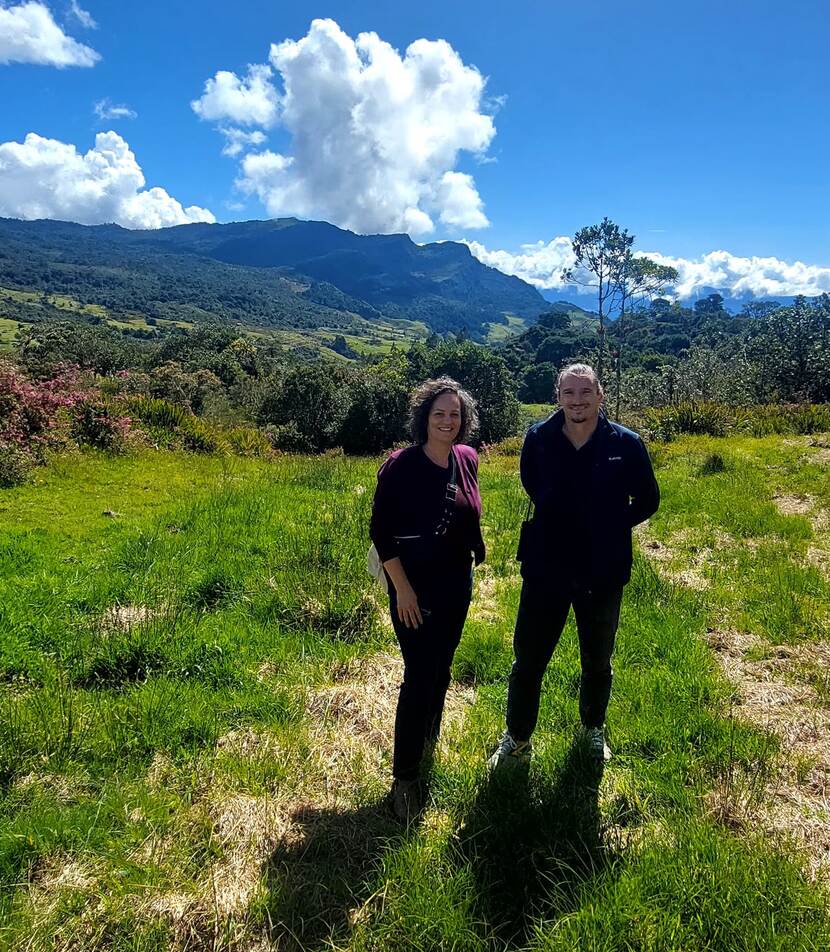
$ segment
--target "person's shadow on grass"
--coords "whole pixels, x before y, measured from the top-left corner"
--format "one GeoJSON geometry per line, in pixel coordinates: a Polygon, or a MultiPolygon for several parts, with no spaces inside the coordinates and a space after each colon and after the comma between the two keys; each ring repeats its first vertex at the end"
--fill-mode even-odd
{"type": "Polygon", "coordinates": [[[531,935],[533,924],[541,918],[554,918],[578,907],[580,887],[608,867],[612,859],[602,842],[598,794],[604,766],[593,762],[580,742],[575,740],[555,774],[547,777],[537,770],[510,764],[486,778],[460,830],[461,848],[477,882],[478,907],[476,911],[493,935],[510,947],[524,947],[531,935]]]}
{"type": "Polygon", "coordinates": [[[369,899],[383,855],[409,832],[393,819],[387,802],[381,801],[355,809],[329,809],[308,805],[298,807],[291,817],[293,826],[271,855],[266,863],[268,938],[281,949],[298,950],[327,949],[348,936],[363,905],[369,899]]]}

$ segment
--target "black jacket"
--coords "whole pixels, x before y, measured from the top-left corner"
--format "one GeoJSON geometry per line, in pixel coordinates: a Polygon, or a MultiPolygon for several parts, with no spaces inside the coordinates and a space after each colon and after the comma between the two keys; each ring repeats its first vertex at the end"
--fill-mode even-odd
{"type": "MultiPolygon", "coordinates": [[[[601,416],[593,436],[591,476],[584,490],[586,494],[585,565],[581,567],[583,580],[590,587],[625,585],[630,579],[632,560],[631,528],[654,514],[659,504],[659,490],[648,453],[640,437],[632,431],[601,416]]],[[[573,566],[569,564],[570,549],[561,528],[570,522],[568,507],[574,504],[565,488],[569,483],[563,469],[566,461],[561,442],[564,416],[561,410],[544,421],[533,425],[527,433],[520,458],[521,482],[534,504],[534,514],[529,530],[524,533],[521,555],[523,577],[571,578],[573,566]]]]}

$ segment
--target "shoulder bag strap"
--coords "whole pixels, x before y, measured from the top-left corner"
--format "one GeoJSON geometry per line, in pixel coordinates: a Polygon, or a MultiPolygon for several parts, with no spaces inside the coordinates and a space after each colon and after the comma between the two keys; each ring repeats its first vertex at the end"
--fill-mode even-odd
{"type": "Polygon", "coordinates": [[[445,534],[450,524],[455,507],[456,498],[458,489],[457,482],[457,468],[454,450],[452,447],[450,453],[450,476],[445,490],[444,505],[441,517],[434,531],[434,535],[440,536],[445,534]]]}

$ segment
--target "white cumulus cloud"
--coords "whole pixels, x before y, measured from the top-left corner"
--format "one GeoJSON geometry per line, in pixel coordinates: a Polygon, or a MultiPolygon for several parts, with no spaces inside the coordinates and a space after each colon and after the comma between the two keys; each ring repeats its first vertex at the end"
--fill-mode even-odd
{"type": "MultiPolygon", "coordinates": [[[[495,134],[493,119],[482,111],[485,80],[474,66],[466,65],[447,41],[417,39],[402,54],[374,33],[361,33],[353,40],[331,19],[316,19],[305,37],[270,45],[270,64],[281,82],[275,119],[292,136],[285,155],[269,152],[244,156],[237,187],[260,198],[269,214],[322,218],[359,232],[407,232],[416,237],[433,231],[436,220],[449,227],[480,228],[488,225],[481,198],[471,175],[455,171],[462,151],[483,158],[495,134]]],[[[240,123],[242,111],[206,109],[206,96],[213,102],[216,82],[223,75],[223,89],[234,91],[251,84],[230,73],[217,73],[193,108],[203,118],[231,118],[240,123]]]]}
{"type": "Polygon", "coordinates": [[[228,121],[243,125],[258,125],[268,128],[276,122],[279,108],[279,96],[271,81],[272,71],[268,64],[249,65],[247,77],[242,79],[230,71],[218,71],[214,77],[206,81],[203,96],[191,102],[191,107],[203,120],[228,121]]]}
{"type": "Polygon", "coordinates": [[[789,262],[773,257],[741,257],[722,250],[708,252],[696,260],[691,260],[663,255],[657,252],[647,252],[649,257],[661,264],[675,267],[680,275],[674,291],[681,299],[692,296],[704,288],[711,287],[738,295],[750,294],[758,298],[801,295],[811,296],[830,291],[830,268],[806,264],[799,261],[789,262]]]}
{"type": "Polygon", "coordinates": [[[216,219],[209,210],[196,206],[184,207],[161,187],[145,188],[145,177],[126,141],[114,131],[97,133],[94,146],[83,155],[71,144],[29,133],[22,143],[12,141],[0,144],[0,216],[28,219],[48,218],[93,224],[113,222],[129,228],[155,228],[192,222],[212,222],[216,219]]]}
{"type": "Polygon", "coordinates": [[[105,98],[96,102],[93,107],[94,112],[100,120],[105,121],[116,119],[133,119],[137,118],[137,113],[129,107],[123,104],[115,104],[107,96],[105,98]]]}
{"type": "Polygon", "coordinates": [[[235,157],[239,155],[243,150],[249,147],[262,145],[266,140],[266,134],[259,130],[254,130],[249,132],[233,127],[221,127],[220,131],[225,138],[226,143],[222,150],[222,154],[226,156],[235,157]]]}
{"type": "Polygon", "coordinates": [[[87,11],[80,7],[78,0],[71,0],[70,9],[71,15],[75,17],[82,26],[87,29],[97,29],[98,25],[92,15],[87,11]]]}
{"type": "Polygon", "coordinates": [[[28,0],[13,7],[0,6],[0,64],[27,63],[60,67],[74,66],[91,67],[100,59],[100,55],[93,49],[69,37],[57,24],[47,6],[35,0],[28,0]]]}
{"type": "MultiPolygon", "coordinates": [[[[657,263],[677,268],[678,278],[672,294],[681,299],[693,298],[705,289],[713,288],[733,296],[751,295],[757,298],[803,295],[811,296],[830,291],[830,268],[796,262],[787,262],[774,257],[740,257],[725,251],[714,251],[692,260],[649,251],[642,253],[657,263]]],[[[558,289],[563,287],[562,272],[575,264],[570,237],[560,236],[550,241],[522,245],[519,252],[489,249],[477,241],[466,241],[473,255],[486,264],[511,275],[515,275],[541,289],[558,289]]]]}
{"type": "Polygon", "coordinates": [[[575,261],[570,237],[559,236],[548,242],[541,241],[522,245],[520,251],[516,253],[503,250],[488,249],[481,243],[474,241],[466,241],[473,255],[484,263],[507,274],[517,276],[538,288],[548,289],[562,287],[561,275],[564,270],[573,266],[575,261]]]}

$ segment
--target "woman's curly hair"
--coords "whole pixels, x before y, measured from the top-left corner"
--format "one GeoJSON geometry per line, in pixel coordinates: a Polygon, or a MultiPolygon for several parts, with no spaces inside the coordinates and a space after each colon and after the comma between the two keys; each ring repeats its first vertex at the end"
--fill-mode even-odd
{"type": "Polygon", "coordinates": [[[475,401],[468,391],[462,388],[460,384],[450,377],[443,376],[438,378],[426,380],[417,387],[411,396],[409,424],[411,437],[416,443],[423,444],[427,442],[429,413],[435,400],[444,393],[454,393],[459,397],[461,412],[461,424],[455,443],[466,443],[477,433],[479,422],[478,413],[475,401]]]}

